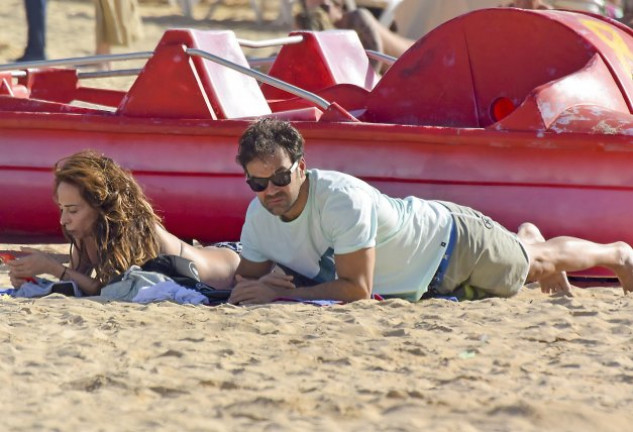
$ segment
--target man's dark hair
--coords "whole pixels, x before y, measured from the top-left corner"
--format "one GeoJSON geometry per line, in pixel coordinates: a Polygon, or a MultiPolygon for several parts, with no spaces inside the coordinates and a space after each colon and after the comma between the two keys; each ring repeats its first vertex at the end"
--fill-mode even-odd
{"type": "Polygon", "coordinates": [[[256,159],[261,159],[274,154],[278,148],[284,149],[293,163],[303,156],[303,152],[304,140],[300,133],[288,122],[269,118],[265,118],[257,121],[248,127],[239,140],[238,154],[235,160],[245,169],[247,164],[256,159]]]}

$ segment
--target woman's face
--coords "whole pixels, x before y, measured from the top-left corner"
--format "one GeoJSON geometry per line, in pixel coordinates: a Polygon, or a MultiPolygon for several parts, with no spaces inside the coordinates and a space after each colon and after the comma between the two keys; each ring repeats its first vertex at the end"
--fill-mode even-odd
{"type": "Polygon", "coordinates": [[[90,206],[90,204],[81,197],[79,188],[72,184],[61,181],[57,188],[57,201],[60,211],[60,223],[67,233],[75,239],[80,240],[90,237],[94,234],[97,219],[99,214],[97,210],[90,206]]]}

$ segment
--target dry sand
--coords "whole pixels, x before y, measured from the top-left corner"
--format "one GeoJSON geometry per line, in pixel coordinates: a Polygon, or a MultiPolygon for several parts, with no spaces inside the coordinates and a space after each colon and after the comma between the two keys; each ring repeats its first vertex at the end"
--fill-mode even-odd
{"type": "Polygon", "coordinates": [[[0,381],[2,385],[3,429],[15,431],[52,430],[140,431],[144,430],[397,431],[629,431],[633,420],[633,364],[632,345],[633,301],[613,288],[579,292],[576,298],[548,298],[532,290],[511,299],[495,299],[457,304],[439,299],[418,304],[395,300],[380,303],[369,301],[324,308],[298,304],[277,304],[254,307],[194,307],[165,303],[145,305],[118,303],[105,304],[55,295],[36,300],[0,299],[0,381]]]}
{"type": "MultiPolygon", "coordinates": [[[[459,303],[435,300],[413,305],[404,301],[366,302],[323,308],[298,304],[278,304],[255,307],[194,307],[164,303],[147,305],[104,303],[55,295],[35,300],[0,298],[0,404],[3,408],[1,431],[127,431],[162,430],[239,431],[244,430],[313,431],[629,431],[633,422],[633,298],[614,288],[577,290],[574,298],[549,297],[527,288],[515,298],[459,303]]],[[[196,8],[197,22],[180,17],[177,9],[157,2],[143,3],[146,37],[131,50],[151,48],[166,26],[232,27],[243,37],[262,38],[285,33],[270,23],[257,27],[245,0],[236,8],[219,7],[212,22],[203,20],[208,3],[196,8]]],[[[92,10],[90,1],[50,0],[49,57],[62,57],[91,54],[93,45],[92,10]]],[[[0,62],[21,55],[24,27],[21,0],[3,0],[0,21],[0,62]]],[[[0,268],[0,286],[8,286],[7,270],[0,268]]],[[[272,21],[277,14],[273,3],[265,16],[272,21]]],[[[0,249],[19,248],[15,245],[0,245],[0,249]]],[[[62,252],[60,246],[46,246],[62,252]]]]}

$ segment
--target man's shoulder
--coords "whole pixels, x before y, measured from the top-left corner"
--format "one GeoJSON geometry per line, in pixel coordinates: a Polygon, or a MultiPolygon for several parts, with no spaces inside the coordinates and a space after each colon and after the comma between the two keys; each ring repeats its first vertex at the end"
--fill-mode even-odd
{"type": "Polygon", "coordinates": [[[364,181],[350,175],[337,171],[315,170],[310,170],[310,185],[311,200],[318,208],[339,209],[354,208],[365,204],[374,203],[380,200],[380,192],[364,181]]]}
{"type": "Polygon", "coordinates": [[[342,191],[346,189],[355,189],[357,188],[370,190],[374,189],[364,181],[351,175],[339,171],[312,169],[308,171],[310,177],[310,181],[314,183],[315,188],[317,192],[322,191],[342,191]]]}

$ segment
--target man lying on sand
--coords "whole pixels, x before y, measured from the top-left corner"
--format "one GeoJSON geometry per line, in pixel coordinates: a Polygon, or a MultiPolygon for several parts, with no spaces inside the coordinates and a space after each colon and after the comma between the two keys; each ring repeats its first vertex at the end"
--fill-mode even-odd
{"type": "Polygon", "coordinates": [[[540,281],[543,291],[569,293],[570,287],[564,273],[603,265],[615,272],[625,292],[633,291],[633,249],[626,243],[599,244],[573,237],[558,237],[545,241],[535,225],[523,223],[517,236],[476,210],[449,202],[429,201],[414,197],[398,199],[387,196],[363,181],[339,172],[308,169],[303,154],[304,137],[289,123],[272,119],[263,119],[250,126],[240,138],[237,160],[243,168],[249,185],[256,195],[248,208],[241,238],[243,248],[236,274],[236,283],[229,301],[236,304],[264,303],[280,297],[352,301],[369,298],[372,293],[387,296],[403,297],[415,301],[434,294],[453,295],[463,298],[474,291],[477,295],[507,297],[514,295],[525,283],[540,281]],[[317,284],[310,287],[295,287],[292,276],[270,273],[274,262],[284,269],[310,278],[317,284]]]}

